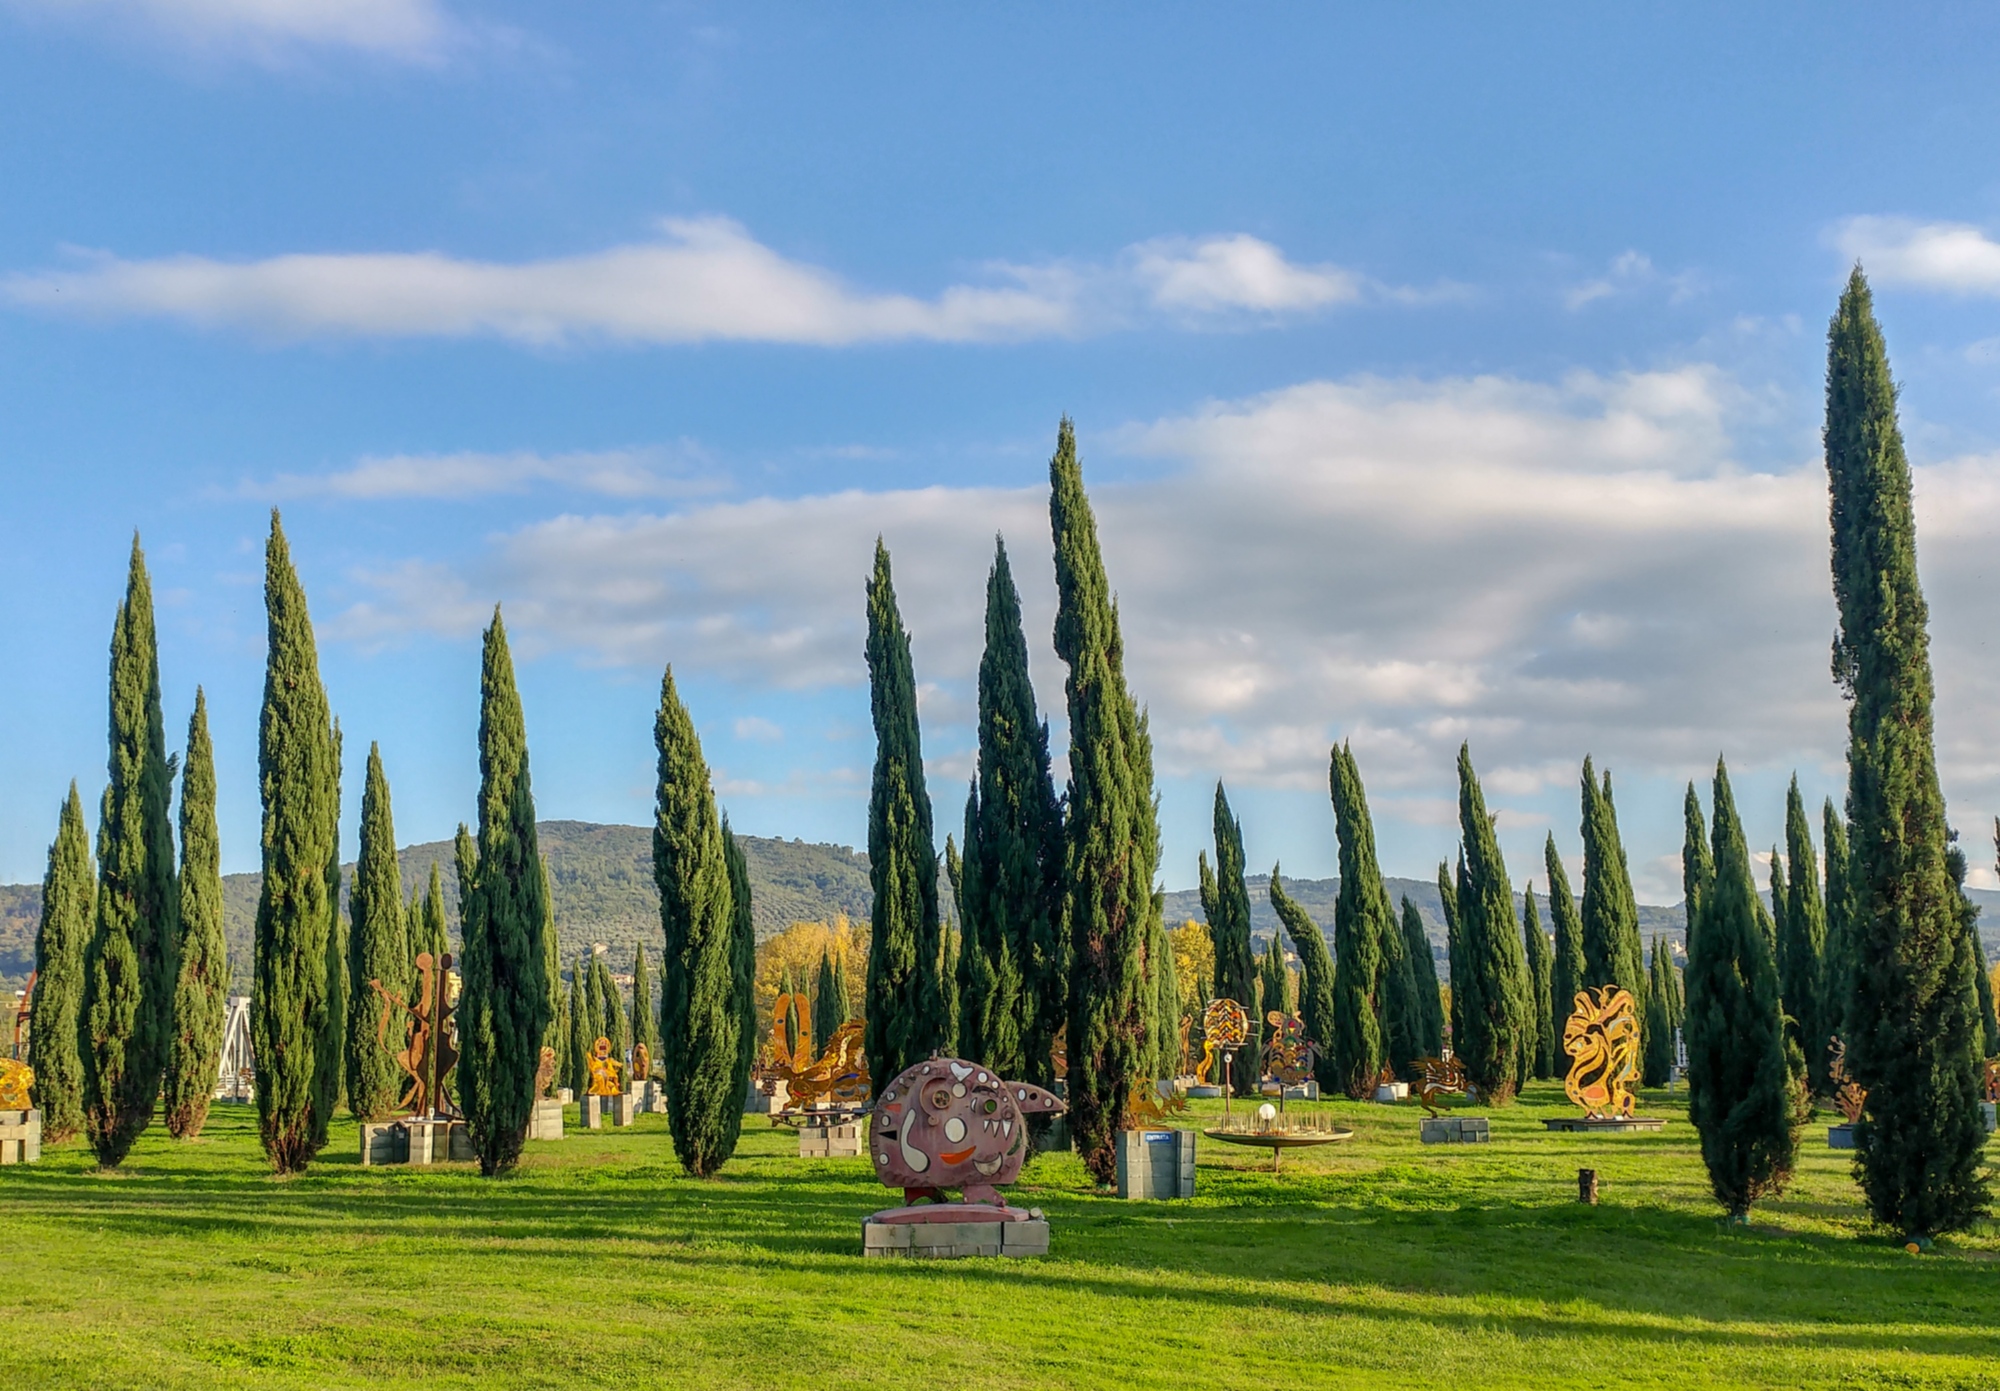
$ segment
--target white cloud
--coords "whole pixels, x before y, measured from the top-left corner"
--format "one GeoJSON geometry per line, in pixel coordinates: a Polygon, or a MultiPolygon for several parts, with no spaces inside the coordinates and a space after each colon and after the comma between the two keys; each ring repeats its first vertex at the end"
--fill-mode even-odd
{"type": "MultiPolygon", "coordinates": [[[[426,499],[454,500],[501,494],[521,494],[541,483],[620,498],[675,497],[715,490],[718,481],[687,474],[664,450],[620,450],[547,455],[533,452],[414,454],[363,457],[350,469],[323,475],[280,474],[271,479],[247,482],[238,489],[240,495],[263,498],[325,497],[359,501],[426,499]]],[[[679,451],[683,457],[699,454],[685,443],[679,451]]]]}
{"type": "Polygon", "coordinates": [[[745,716],[734,721],[733,732],[739,740],[762,742],[777,742],[783,739],[783,728],[770,720],[756,716],[745,716]]]}
{"type": "Polygon", "coordinates": [[[1903,285],[1964,295],[2000,295],[2000,244],[1976,225],[1944,222],[1923,223],[1901,217],[1857,216],[1840,223],[1834,231],[1833,242],[1845,255],[1860,261],[1874,285],[1903,285]]]}
{"type": "Polygon", "coordinates": [[[785,258],[725,218],[663,220],[661,239],[576,256],[518,263],[468,261],[439,253],[291,254],[245,263],[185,255],[138,261],[85,252],[76,268],[12,274],[0,280],[0,295],[20,306],[100,318],[153,317],[286,339],[313,337],[432,338],[495,337],[532,346],[589,341],[659,344],[736,340],[829,346],[903,340],[958,342],[1013,340],[1106,331],[1164,312],[1191,323],[1314,312],[1358,297],[1358,280],[1335,266],[1293,266],[1276,247],[1243,235],[1141,244],[1106,265],[991,265],[988,284],[952,284],[932,298],[857,290],[826,269],[785,258]]]}
{"type": "Polygon", "coordinates": [[[1628,250],[1613,258],[1604,275],[1572,286],[1563,293],[1564,305],[1573,312],[1598,301],[1650,289],[1665,288],[1669,303],[1679,303],[1699,293],[1702,287],[1701,277],[1690,270],[1666,276],[1657,270],[1650,257],[1638,250],[1628,250]]]}
{"type": "Polygon", "coordinates": [[[135,30],[150,30],[182,45],[201,50],[242,53],[269,61],[301,47],[343,49],[404,61],[434,61],[442,55],[461,33],[437,0],[3,0],[13,8],[30,14],[110,24],[126,35],[135,30]]]}

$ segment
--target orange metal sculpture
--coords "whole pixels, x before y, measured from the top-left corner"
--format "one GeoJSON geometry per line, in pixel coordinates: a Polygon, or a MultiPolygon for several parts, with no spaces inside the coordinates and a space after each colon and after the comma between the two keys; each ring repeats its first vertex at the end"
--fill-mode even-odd
{"type": "Polygon", "coordinates": [[[1576,993],[1573,1013],[1564,1027],[1563,1049],[1573,1060],[1565,1081],[1566,1095],[1592,1119],[1633,1116],[1636,1102],[1631,1087],[1638,1074],[1640,1035],[1633,996],[1621,987],[1608,985],[1576,993]]]}
{"type": "Polygon", "coordinates": [[[1196,1074],[1203,1083],[1214,1084],[1219,1081],[1215,1069],[1218,1059],[1242,1047],[1247,1037],[1249,1026],[1249,1017],[1243,1006],[1232,999],[1218,998],[1208,1004],[1203,1015],[1204,1052],[1196,1074]]]}
{"type": "Polygon", "coordinates": [[[852,1019],[836,1029],[820,1057],[812,1061],[802,1048],[799,1057],[774,1062],[773,1071],[788,1085],[788,1110],[801,1110],[828,1103],[858,1106],[866,1103],[872,1095],[872,1084],[862,1046],[862,1021],[852,1019]]]}
{"type": "MultiPolygon", "coordinates": [[[[1449,1094],[1463,1095],[1468,1079],[1462,1063],[1455,1058],[1422,1058],[1415,1064],[1421,1076],[1414,1089],[1417,1100],[1429,1116],[1437,1119],[1443,1112],[1437,1098],[1449,1094]]],[[[1389,1069],[1385,1068],[1384,1075],[1394,1081],[1389,1069]]]]}
{"type": "Polygon", "coordinates": [[[450,984],[452,957],[448,952],[435,962],[427,950],[416,957],[418,986],[410,1003],[371,978],[369,985],[384,1002],[377,1030],[378,1043],[387,1048],[386,1033],[393,1010],[402,1009],[408,1017],[404,1048],[393,1055],[408,1077],[409,1085],[397,1106],[407,1115],[448,1117],[457,1114],[444,1085],[459,1057],[450,984]]]}
{"type": "Polygon", "coordinates": [[[1866,1105],[1867,1092],[1852,1079],[1845,1066],[1846,1048],[1843,1040],[1835,1036],[1830,1046],[1831,1058],[1828,1077],[1833,1087],[1833,1101],[1849,1125],[1860,1122],[1866,1105]]]}

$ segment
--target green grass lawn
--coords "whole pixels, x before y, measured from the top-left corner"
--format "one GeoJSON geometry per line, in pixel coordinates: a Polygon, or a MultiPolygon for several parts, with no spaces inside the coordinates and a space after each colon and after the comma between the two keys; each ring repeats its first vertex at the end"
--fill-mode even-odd
{"type": "Polygon", "coordinates": [[[1043,1156],[1027,1169],[1014,1200],[1046,1209],[1054,1234],[1047,1260],[920,1262],[860,1259],[859,1219],[893,1201],[860,1160],[799,1161],[793,1136],[752,1118],[736,1160],[705,1184],[681,1175],[662,1120],[530,1146],[521,1173],[489,1183],[469,1167],[362,1169],[350,1123],[306,1178],[270,1178],[245,1107],[218,1106],[200,1143],[177,1144],[155,1126],[118,1175],[99,1175],[76,1143],[46,1152],[40,1166],[0,1170],[0,1387],[596,1386],[973,1388],[1070,1386],[1207,1387],[1824,1386],[2000,1388],[2000,1229],[1991,1224],[1915,1258],[1866,1224],[1844,1156],[1825,1149],[1823,1123],[1807,1133],[1802,1171],[1787,1198],[1761,1206],[1749,1230],[1720,1225],[1681,1104],[1655,1093],[1646,1108],[1671,1120],[1659,1136],[1547,1135],[1538,1119],[1567,1110],[1558,1088],[1543,1086],[1494,1117],[1492,1145],[1421,1148],[1413,1108],[1330,1104],[1357,1133],[1350,1144],[1294,1154],[1275,1178],[1259,1154],[1202,1141],[1195,1201],[1142,1204],[1095,1196],[1072,1155],[1043,1156]],[[1575,1173],[1600,1171],[1601,1206],[1577,1204],[1575,1173]]]}

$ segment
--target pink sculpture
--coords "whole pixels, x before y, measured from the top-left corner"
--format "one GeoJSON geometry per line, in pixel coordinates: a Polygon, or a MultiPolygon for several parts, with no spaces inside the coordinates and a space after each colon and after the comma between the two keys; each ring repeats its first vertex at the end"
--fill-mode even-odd
{"type": "Polygon", "coordinates": [[[1005,1081],[987,1067],[957,1059],[935,1057],[907,1068],[881,1092],[870,1119],[870,1146],[878,1178],[887,1186],[904,1189],[906,1208],[875,1214],[876,1222],[988,1221],[1025,1219],[1027,1211],[1009,1208],[997,1189],[1015,1180],[1030,1151],[1026,1115],[1064,1113],[1066,1103],[1048,1091],[1026,1083],[1005,1081]],[[944,1189],[959,1189],[963,1201],[946,1203],[944,1189]]]}

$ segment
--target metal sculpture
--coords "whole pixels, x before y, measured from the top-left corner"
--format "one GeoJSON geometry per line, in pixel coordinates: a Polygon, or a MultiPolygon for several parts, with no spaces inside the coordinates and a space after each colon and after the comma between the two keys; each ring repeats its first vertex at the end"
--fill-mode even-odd
{"type": "Polygon", "coordinates": [[[1051,1092],[1024,1082],[1006,1081],[981,1065],[954,1058],[934,1057],[905,1069],[884,1089],[871,1115],[870,1139],[874,1168],[882,1184],[903,1190],[906,1202],[943,1201],[943,1190],[959,1189],[963,1205],[1007,1207],[997,1189],[1014,1181],[1029,1153],[1028,1114],[1062,1114],[1066,1104],[1051,1092]]]}
{"type": "Polygon", "coordinates": [[[1456,1057],[1438,1058],[1427,1057],[1418,1060],[1416,1066],[1420,1076],[1414,1088],[1417,1100],[1431,1118],[1439,1118],[1443,1113],[1437,1098],[1448,1094],[1463,1095],[1469,1081],[1462,1063],[1456,1057]]]}
{"type": "Polygon", "coordinates": [[[1124,1128],[1128,1130],[1154,1128],[1164,1125],[1173,1117],[1187,1113],[1188,1105],[1186,1097],[1176,1090],[1163,1095],[1157,1085],[1142,1079],[1134,1082],[1127,1099],[1124,1128]]]}
{"type": "Polygon", "coordinates": [[[804,1030],[792,1028],[792,1019],[810,1019],[810,999],[804,992],[780,993],[774,1005],[771,1045],[774,1066],[782,1076],[787,1069],[794,1072],[801,1071],[811,1066],[815,1060],[809,1039],[804,1030]]]}
{"type": "Polygon", "coordinates": [[[554,1080],[556,1065],[556,1055],[553,1047],[545,1046],[540,1051],[534,1087],[534,1096],[541,1097],[548,1095],[554,1080]]]}
{"type": "Polygon", "coordinates": [[[776,1075],[787,1083],[789,1111],[830,1104],[839,1107],[866,1105],[873,1086],[862,1046],[862,1021],[851,1019],[835,1030],[820,1058],[813,1060],[807,1055],[797,1067],[786,1063],[773,1064],[776,1075]]]}
{"type": "Polygon", "coordinates": [[[1844,1041],[1836,1036],[1830,1044],[1831,1058],[1828,1077],[1833,1089],[1833,1100],[1849,1126],[1860,1121],[1866,1106],[1867,1092],[1856,1083],[1848,1072],[1845,1064],[1846,1050],[1844,1041]]]}
{"type": "Polygon", "coordinates": [[[26,1061],[31,1040],[29,1036],[29,1025],[33,995],[39,971],[31,969],[24,988],[20,994],[13,1024],[11,1044],[8,1056],[15,1061],[26,1061]]]}
{"type": "Polygon", "coordinates": [[[455,1005],[450,987],[453,958],[448,952],[435,961],[427,950],[416,957],[418,985],[411,1002],[384,988],[379,980],[371,979],[369,985],[384,1002],[377,1029],[378,1043],[388,1047],[385,1036],[392,1012],[400,1008],[407,1016],[404,1048],[393,1055],[409,1079],[409,1085],[397,1106],[407,1116],[455,1117],[457,1112],[444,1086],[459,1057],[454,1017],[455,1005]]]}
{"type": "Polygon", "coordinates": [[[641,1083],[651,1080],[652,1063],[648,1047],[643,1042],[634,1046],[631,1062],[631,1077],[634,1082],[641,1083]]]}
{"type": "Polygon", "coordinates": [[[1636,1101],[1631,1088],[1638,1075],[1640,1033],[1632,994],[1618,986],[1608,985],[1577,992],[1573,1012],[1563,1031],[1563,1049],[1573,1060],[1564,1084],[1567,1096],[1593,1120],[1633,1117],[1636,1101]]]}
{"type": "Polygon", "coordinates": [[[1305,1038],[1302,1019],[1273,1009],[1268,1013],[1266,1021],[1275,1030],[1273,1040],[1265,1051],[1269,1074],[1284,1086],[1299,1086],[1311,1077],[1314,1062],[1319,1052],[1317,1044],[1305,1038]]]}
{"type": "Polygon", "coordinates": [[[2000,1103],[2000,1058],[1986,1060],[1983,1066],[1983,1085],[1982,1089],[1983,1099],[1990,1103],[2000,1103]]]}
{"type": "Polygon", "coordinates": [[[1202,1130],[1205,1136],[1222,1142],[1268,1149],[1272,1156],[1272,1173],[1279,1173],[1281,1153],[1287,1149],[1310,1147],[1346,1141],[1353,1137],[1353,1131],[1324,1116],[1288,1116],[1266,1102],[1251,1116],[1226,1117],[1217,1126],[1202,1130]]]}
{"type": "Polygon", "coordinates": [[[587,1060],[589,1079],[587,1094],[593,1096],[620,1096],[625,1090],[621,1082],[622,1065],[612,1056],[612,1047],[608,1038],[600,1035],[594,1042],[587,1060]]]}
{"type": "Polygon", "coordinates": [[[1212,1084],[1218,1080],[1213,1070],[1219,1057],[1226,1065],[1247,1038],[1249,1023],[1248,1015],[1242,1005],[1228,998],[1219,998],[1209,1002],[1203,1013],[1203,1057],[1196,1074],[1202,1082],[1212,1084]]]}
{"type": "Polygon", "coordinates": [[[25,1063],[13,1058],[0,1058],[0,1111],[29,1110],[33,1105],[30,1094],[34,1078],[34,1071],[25,1063]]]}

